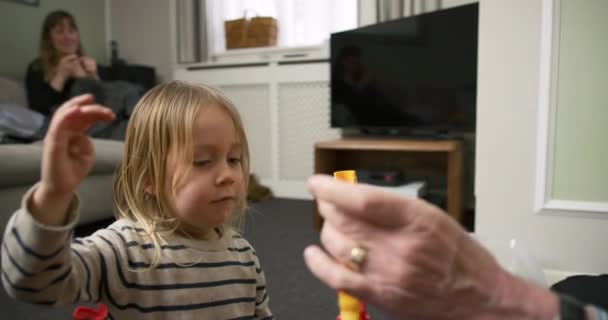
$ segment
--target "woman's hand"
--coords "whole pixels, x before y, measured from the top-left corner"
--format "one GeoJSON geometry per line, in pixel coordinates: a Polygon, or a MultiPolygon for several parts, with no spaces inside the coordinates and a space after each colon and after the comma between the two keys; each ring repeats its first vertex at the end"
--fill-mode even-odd
{"type": "Polygon", "coordinates": [[[78,55],[74,54],[70,54],[65,56],[60,59],[58,63],[56,68],[56,72],[65,78],[76,77],[82,76],[84,73],[84,69],[82,68],[80,59],[78,55]]]}
{"type": "Polygon", "coordinates": [[[94,152],[92,142],[86,134],[86,130],[97,121],[112,121],[115,116],[111,110],[105,107],[93,104],[93,97],[87,94],[75,97],[67,101],[55,112],[44,140],[41,168],[41,180],[33,195],[30,211],[40,222],[53,225],[60,225],[64,223],[66,211],[74,191],[83,178],[89,173],[94,161],[94,152]]]}
{"type": "Polygon", "coordinates": [[[63,91],[66,80],[71,77],[81,77],[85,76],[84,70],[81,65],[79,57],[75,54],[70,54],[72,55],[67,55],[61,58],[57,64],[53,78],[49,82],[52,88],[59,92],[63,91]]]}
{"type": "Polygon", "coordinates": [[[97,71],[98,70],[96,61],[94,59],[87,56],[81,56],[80,59],[81,64],[87,76],[99,79],[97,71]]]}
{"type": "Polygon", "coordinates": [[[465,232],[460,226],[443,211],[423,201],[404,198],[362,185],[355,185],[337,181],[329,177],[317,176],[310,178],[307,186],[318,202],[320,214],[325,218],[320,240],[328,253],[315,246],[305,249],[305,261],[314,275],[334,289],[346,291],[378,307],[398,319],[549,319],[557,313],[557,298],[548,291],[525,283],[500,268],[494,258],[465,232]],[[352,248],[360,246],[368,251],[359,273],[344,266],[349,261],[352,248]]]}

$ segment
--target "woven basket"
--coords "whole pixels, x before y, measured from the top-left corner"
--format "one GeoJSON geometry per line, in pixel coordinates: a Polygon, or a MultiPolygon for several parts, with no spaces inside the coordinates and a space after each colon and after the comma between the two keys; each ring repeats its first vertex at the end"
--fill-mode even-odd
{"type": "Polygon", "coordinates": [[[255,47],[259,47],[272,46],[276,45],[278,28],[276,19],[271,17],[256,17],[249,19],[245,18],[225,21],[225,26],[226,48],[229,49],[255,47]]]}

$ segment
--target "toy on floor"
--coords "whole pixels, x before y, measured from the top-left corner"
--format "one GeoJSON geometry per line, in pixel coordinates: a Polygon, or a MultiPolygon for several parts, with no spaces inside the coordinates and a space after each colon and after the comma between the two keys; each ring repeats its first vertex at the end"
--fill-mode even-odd
{"type": "Polygon", "coordinates": [[[73,320],[104,320],[108,319],[108,311],[107,307],[103,304],[99,303],[97,309],[89,307],[81,306],[77,307],[74,311],[72,317],[73,320]]]}
{"type": "MultiPolygon", "coordinates": [[[[354,297],[344,292],[340,291],[338,294],[338,304],[340,312],[341,313],[337,316],[337,320],[372,320],[366,312],[366,307],[361,301],[354,297]]],[[[353,183],[357,183],[357,179],[356,174],[354,170],[346,170],[342,171],[338,171],[334,172],[334,178],[343,181],[353,183]]]]}

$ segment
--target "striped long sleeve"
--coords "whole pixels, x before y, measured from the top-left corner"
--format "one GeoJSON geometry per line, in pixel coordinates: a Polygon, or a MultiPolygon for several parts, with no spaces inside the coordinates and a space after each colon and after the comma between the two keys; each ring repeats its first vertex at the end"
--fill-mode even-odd
{"type": "Polygon", "coordinates": [[[78,202],[76,197],[70,206],[69,221],[65,226],[53,227],[40,224],[31,216],[25,205],[31,194],[31,190],[24,198],[21,208],[11,218],[6,228],[2,245],[2,281],[5,289],[12,297],[37,304],[58,305],[82,302],[102,302],[108,306],[111,316],[116,319],[272,319],[263,271],[254,250],[248,242],[234,231],[227,230],[219,240],[205,241],[188,239],[172,235],[161,246],[162,253],[160,264],[154,269],[148,269],[153,260],[154,246],[142,229],[130,221],[122,219],[86,238],[72,238],[72,230],[77,220],[78,202]]]}

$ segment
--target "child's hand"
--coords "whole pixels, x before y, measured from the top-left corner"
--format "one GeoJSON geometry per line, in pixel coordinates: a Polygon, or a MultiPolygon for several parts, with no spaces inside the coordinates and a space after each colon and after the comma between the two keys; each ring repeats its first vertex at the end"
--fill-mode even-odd
{"type": "Polygon", "coordinates": [[[75,189],[82,179],[89,173],[94,161],[94,151],[92,143],[85,131],[97,121],[111,121],[116,117],[111,110],[102,106],[93,104],[93,97],[88,94],[75,97],[65,103],[55,112],[44,140],[41,168],[41,181],[33,196],[30,211],[40,222],[55,225],[59,225],[64,223],[66,211],[75,189]],[[40,213],[44,209],[44,214],[40,213]]]}

